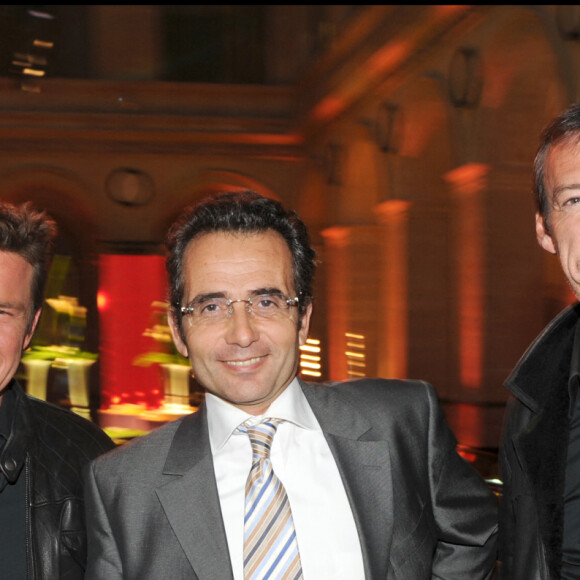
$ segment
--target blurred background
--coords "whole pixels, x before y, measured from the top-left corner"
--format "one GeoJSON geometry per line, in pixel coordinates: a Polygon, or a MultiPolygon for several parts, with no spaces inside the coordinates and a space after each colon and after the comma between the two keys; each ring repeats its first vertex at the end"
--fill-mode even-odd
{"type": "Polygon", "coordinates": [[[167,339],[163,235],[181,208],[211,191],[250,188],[295,208],[308,225],[320,259],[310,342],[302,353],[302,377],[317,381],[376,376],[425,379],[435,385],[453,430],[465,449],[497,450],[507,393],[502,383],[535,334],[572,299],[555,258],[540,250],[535,241],[530,169],[541,129],[555,115],[578,99],[580,67],[580,7],[559,5],[510,6],[352,6],[177,6],[173,5],[0,6],[0,196],[15,203],[30,199],[53,215],[60,225],[60,239],[41,327],[23,363],[22,376],[30,392],[94,418],[103,425],[146,430],[199,404],[199,389],[167,339]]]}

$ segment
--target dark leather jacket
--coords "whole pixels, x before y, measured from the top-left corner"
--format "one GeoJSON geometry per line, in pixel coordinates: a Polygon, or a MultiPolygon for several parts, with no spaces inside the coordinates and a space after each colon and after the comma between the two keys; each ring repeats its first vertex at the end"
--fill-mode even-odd
{"type": "Polygon", "coordinates": [[[14,482],[20,476],[26,478],[26,545],[28,580],[83,579],[86,560],[86,540],[82,483],[82,470],[87,463],[97,456],[114,447],[113,442],[94,424],[66,410],[26,396],[14,380],[6,389],[16,398],[9,437],[0,454],[0,467],[10,482],[14,482]]]}
{"type": "Polygon", "coordinates": [[[515,397],[508,404],[503,442],[500,452],[500,463],[504,487],[500,511],[500,544],[501,578],[508,580],[555,580],[560,578],[562,555],[565,471],[569,430],[569,381],[578,379],[577,375],[571,376],[572,351],[580,319],[580,305],[577,304],[565,310],[553,320],[531,345],[508,377],[506,385],[515,397]]]}

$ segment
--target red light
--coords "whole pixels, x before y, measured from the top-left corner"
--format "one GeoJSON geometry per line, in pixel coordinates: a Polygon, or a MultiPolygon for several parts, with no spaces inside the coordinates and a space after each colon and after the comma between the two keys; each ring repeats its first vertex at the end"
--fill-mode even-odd
{"type": "Polygon", "coordinates": [[[166,281],[164,260],[162,256],[118,255],[107,254],[99,256],[99,268],[100,286],[98,295],[99,315],[101,339],[100,358],[101,384],[108,397],[102,397],[104,409],[116,396],[122,403],[137,404],[145,403],[148,407],[157,408],[160,404],[160,374],[157,365],[149,367],[139,367],[132,364],[135,358],[156,348],[152,338],[145,335],[144,330],[151,324],[152,314],[152,304],[156,301],[161,301],[166,294],[166,281]]]}
{"type": "Polygon", "coordinates": [[[109,298],[107,294],[105,292],[99,291],[97,294],[97,306],[99,311],[101,311],[105,310],[108,306],[109,302],[109,298]]]}
{"type": "Polygon", "coordinates": [[[462,450],[457,450],[457,453],[461,456],[467,461],[471,463],[475,462],[477,458],[477,454],[462,450]]]}

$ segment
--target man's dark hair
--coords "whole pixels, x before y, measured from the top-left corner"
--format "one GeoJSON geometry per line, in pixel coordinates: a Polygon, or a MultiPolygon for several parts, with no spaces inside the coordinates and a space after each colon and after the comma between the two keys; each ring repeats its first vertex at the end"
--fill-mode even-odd
{"type": "Polygon", "coordinates": [[[568,141],[577,143],[580,142],[580,104],[575,104],[551,121],[542,133],[539,146],[534,163],[534,178],[533,187],[536,204],[538,211],[547,225],[550,209],[548,196],[545,183],[545,164],[550,148],[568,141]]]}
{"type": "Polygon", "coordinates": [[[33,274],[31,288],[31,295],[32,301],[27,331],[31,331],[31,327],[36,311],[42,306],[44,289],[48,275],[57,231],[56,223],[44,212],[34,209],[30,202],[19,205],[15,205],[0,201],[0,251],[13,252],[21,257],[33,267],[33,274]]]}
{"type": "Polygon", "coordinates": [[[184,290],[183,267],[184,254],[189,242],[201,234],[221,232],[242,233],[256,233],[271,230],[279,233],[287,243],[292,255],[295,291],[300,299],[299,310],[301,318],[312,298],[312,284],[315,267],[315,251],[311,246],[306,226],[294,211],[287,210],[277,201],[249,191],[216,194],[185,210],[178,220],[171,226],[167,238],[167,245],[169,252],[166,267],[169,275],[171,308],[175,319],[181,330],[181,313],[180,308],[184,290]]]}

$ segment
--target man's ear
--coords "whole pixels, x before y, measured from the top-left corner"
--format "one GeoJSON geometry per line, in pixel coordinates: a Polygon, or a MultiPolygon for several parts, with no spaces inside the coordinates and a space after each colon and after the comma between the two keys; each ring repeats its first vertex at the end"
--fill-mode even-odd
{"type": "Polygon", "coordinates": [[[174,315],[173,311],[169,309],[167,314],[168,322],[173,341],[178,352],[184,357],[188,358],[188,351],[187,346],[182,338],[181,333],[174,315]]]}
{"type": "Polygon", "coordinates": [[[299,338],[299,345],[301,346],[305,344],[308,337],[309,328],[312,311],[312,303],[310,302],[307,307],[305,312],[300,322],[300,326],[298,334],[299,338]]]}
{"type": "Polygon", "coordinates": [[[557,254],[557,248],[555,242],[550,233],[545,221],[544,217],[537,212],[536,215],[536,232],[537,240],[540,246],[547,251],[553,254],[557,254]]]}
{"type": "Polygon", "coordinates": [[[39,308],[34,315],[30,329],[26,334],[24,338],[23,345],[23,351],[29,346],[31,340],[39,321],[41,314],[42,310],[43,309],[39,308]]]}

